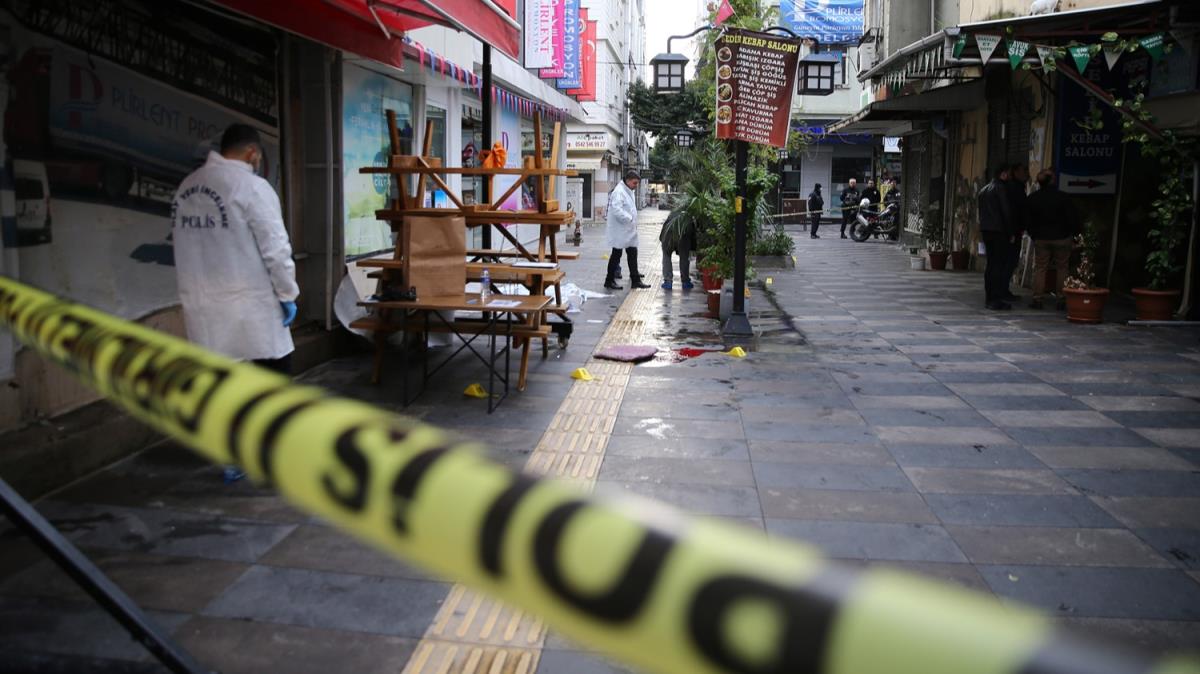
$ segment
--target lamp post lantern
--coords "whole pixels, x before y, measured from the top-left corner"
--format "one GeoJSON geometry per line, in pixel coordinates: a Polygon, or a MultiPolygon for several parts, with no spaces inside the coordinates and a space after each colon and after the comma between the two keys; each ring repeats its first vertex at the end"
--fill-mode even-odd
{"type": "Polygon", "coordinates": [[[685,67],[689,60],[685,55],[673,53],[661,53],[651,59],[654,88],[657,93],[679,93],[683,91],[685,83],[685,67]]]}
{"type": "Polygon", "coordinates": [[[839,55],[828,53],[818,53],[814,50],[800,59],[799,88],[798,94],[823,96],[832,94],[834,90],[835,69],[840,60],[839,55]]]}
{"type": "Polygon", "coordinates": [[[681,129],[675,133],[675,138],[676,146],[683,148],[692,147],[694,134],[690,129],[681,129]]]}

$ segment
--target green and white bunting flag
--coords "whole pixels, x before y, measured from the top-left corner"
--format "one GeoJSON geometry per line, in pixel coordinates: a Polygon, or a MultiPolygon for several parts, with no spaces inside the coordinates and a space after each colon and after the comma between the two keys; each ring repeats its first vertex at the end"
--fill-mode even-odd
{"type": "Polygon", "coordinates": [[[1028,50],[1030,46],[1029,42],[1010,40],[1007,43],[1009,63],[1013,69],[1017,69],[1028,50]]]}
{"type": "Polygon", "coordinates": [[[964,50],[967,43],[966,36],[961,34],[956,40],[954,44],[952,53],[954,58],[960,58],[964,50]]]}
{"type": "Polygon", "coordinates": [[[1140,46],[1148,52],[1154,62],[1161,60],[1164,54],[1164,40],[1165,36],[1162,32],[1143,37],[1139,40],[1140,46]]]}
{"type": "Polygon", "coordinates": [[[1109,70],[1113,70],[1123,51],[1120,45],[1105,44],[1103,47],[1103,52],[1106,64],[1109,70]]]}
{"type": "Polygon", "coordinates": [[[1002,39],[1000,35],[977,34],[975,36],[976,43],[979,49],[983,66],[987,64],[1002,39]]]}
{"type": "Polygon", "coordinates": [[[1090,48],[1086,45],[1070,46],[1068,51],[1075,63],[1080,74],[1086,71],[1089,62],[1091,58],[1091,53],[1090,48]]]}
{"type": "Polygon", "coordinates": [[[1048,62],[1053,62],[1056,60],[1055,51],[1052,47],[1042,46],[1038,45],[1037,49],[1038,55],[1044,68],[1048,62]]]}

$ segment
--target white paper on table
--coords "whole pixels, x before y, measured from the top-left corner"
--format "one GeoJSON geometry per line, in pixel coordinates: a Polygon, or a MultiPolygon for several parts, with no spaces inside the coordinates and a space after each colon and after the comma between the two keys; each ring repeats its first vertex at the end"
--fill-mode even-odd
{"type": "Polygon", "coordinates": [[[495,300],[491,300],[487,305],[488,307],[509,308],[520,306],[521,301],[517,300],[503,300],[497,299],[495,300]]]}

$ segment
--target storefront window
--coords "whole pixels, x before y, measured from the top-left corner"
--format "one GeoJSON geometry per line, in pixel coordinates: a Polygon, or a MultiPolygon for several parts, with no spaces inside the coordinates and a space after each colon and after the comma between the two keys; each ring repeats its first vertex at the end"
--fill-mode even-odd
{"type": "MultiPolygon", "coordinates": [[[[479,154],[482,149],[482,112],[477,103],[462,104],[461,137],[462,141],[461,156],[461,166],[465,168],[479,167],[479,154]]],[[[462,183],[462,197],[466,205],[481,203],[483,199],[482,190],[482,178],[478,176],[463,176],[462,183]]]]}
{"type": "Polygon", "coordinates": [[[375,211],[384,208],[393,194],[392,181],[388,175],[364,175],[357,171],[362,166],[385,166],[391,150],[385,111],[392,110],[396,112],[402,154],[412,154],[413,122],[412,110],[413,90],[411,86],[376,72],[347,63],[343,71],[343,161],[344,246],[347,258],[352,259],[392,249],[392,233],[389,225],[376,218],[375,211]]]}
{"type": "MultiPolygon", "coordinates": [[[[426,120],[432,125],[431,146],[429,152],[429,156],[440,159],[445,166],[446,161],[446,131],[447,115],[444,109],[431,104],[426,106],[426,120]]],[[[444,191],[435,187],[430,183],[425,199],[425,207],[445,208],[451,204],[444,191]]]]}

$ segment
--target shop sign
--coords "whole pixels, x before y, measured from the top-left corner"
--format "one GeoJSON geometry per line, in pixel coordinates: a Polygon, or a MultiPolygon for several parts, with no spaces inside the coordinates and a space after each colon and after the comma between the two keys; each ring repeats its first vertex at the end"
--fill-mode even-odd
{"type": "Polygon", "coordinates": [[[780,4],[780,13],[785,25],[796,34],[817,39],[822,44],[841,44],[848,43],[857,44],[864,33],[864,0],[783,0],[780,4]]]}
{"type": "Polygon", "coordinates": [[[778,147],[786,147],[790,128],[791,105],[797,71],[800,41],[758,32],[730,29],[716,41],[716,95],[717,139],[734,139],[778,147]]]}
{"type": "Polygon", "coordinates": [[[608,138],[606,133],[568,133],[566,141],[566,148],[569,150],[587,150],[602,151],[608,148],[608,138]]]}
{"type": "Polygon", "coordinates": [[[554,68],[554,39],[556,9],[554,0],[525,0],[524,47],[525,68],[554,68]]]}
{"type": "MultiPolygon", "coordinates": [[[[1060,93],[1056,108],[1056,160],[1054,164],[1059,177],[1059,189],[1065,193],[1096,195],[1110,195],[1116,193],[1121,160],[1121,121],[1118,115],[1074,82],[1064,79],[1060,86],[1060,93]],[[1093,108],[1099,110],[1102,127],[1095,129],[1084,129],[1079,123],[1091,117],[1093,108]]],[[[1106,91],[1119,89],[1123,78],[1121,73],[1107,70],[1098,62],[1093,62],[1083,75],[1106,91]]]]}

